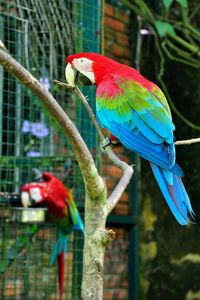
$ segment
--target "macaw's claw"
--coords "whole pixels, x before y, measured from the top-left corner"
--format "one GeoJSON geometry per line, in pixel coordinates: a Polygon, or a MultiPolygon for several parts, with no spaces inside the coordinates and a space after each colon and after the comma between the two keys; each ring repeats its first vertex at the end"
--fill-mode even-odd
{"type": "Polygon", "coordinates": [[[104,151],[106,148],[106,147],[111,146],[109,145],[116,146],[121,145],[120,141],[117,139],[113,139],[109,137],[104,138],[106,139],[101,143],[101,147],[104,151]]]}
{"type": "Polygon", "coordinates": [[[112,144],[112,140],[108,137],[107,136],[101,144],[101,147],[104,151],[106,148],[106,147],[110,146],[112,144]]]}

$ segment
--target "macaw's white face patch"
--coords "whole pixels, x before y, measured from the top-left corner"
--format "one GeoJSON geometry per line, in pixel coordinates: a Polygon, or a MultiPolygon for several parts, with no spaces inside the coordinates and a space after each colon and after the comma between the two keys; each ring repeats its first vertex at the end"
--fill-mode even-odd
{"type": "Polygon", "coordinates": [[[92,70],[93,61],[89,59],[82,57],[83,58],[78,58],[73,60],[73,65],[76,69],[77,70],[82,74],[86,76],[91,82],[93,84],[95,83],[95,79],[93,69],[92,70]]]}
{"type": "Polygon", "coordinates": [[[82,71],[88,72],[92,72],[92,67],[93,61],[84,57],[80,57],[82,58],[77,58],[73,59],[73,65],[77,70],[82,71]]]}
{"type": "Polygon", "coordinates": [[[30,195],[32,200],[33,200],[37,203],[41,201],[42,200],[42,196],[39,188],[35,187],[36,188],[31,188],[30,191],[30,195]]]}

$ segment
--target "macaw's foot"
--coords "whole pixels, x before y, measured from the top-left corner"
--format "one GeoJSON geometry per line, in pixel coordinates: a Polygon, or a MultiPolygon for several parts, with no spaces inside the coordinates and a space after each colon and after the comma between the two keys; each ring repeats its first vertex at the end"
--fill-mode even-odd
{"type": "Polygon", "coordinates": [[[107,149],[105,148],[111,145],[112,144],[112,140],[108,137],[106,137],[102,143],[100,144],[102,145],[100,145],[103,150],[107,149]]]}
{"type": "Polygon", "coordinates": [[[106,148],[106,147],[111,146],[109,145],[115,146],[120,144],[120,141],[117,139],[113,139],[109,137],[104,138],[106,139],[101,143],[101,149],[102,147],[104,151],[106,148]]]}

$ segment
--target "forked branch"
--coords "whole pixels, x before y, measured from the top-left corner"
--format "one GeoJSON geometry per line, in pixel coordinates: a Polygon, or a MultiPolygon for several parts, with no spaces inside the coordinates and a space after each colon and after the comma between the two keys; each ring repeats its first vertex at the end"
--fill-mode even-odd
{"type": "MultiPolygon", "coordinates": [[[[115,206],[119,200],[130,180],[133,173],[133,168],[129,165],[123,161],[120,160],[118,156],[114,153],[111,147],[112,146],[107,146],[103,151],[107,154],[109,158],[113,163],[115,165],[120,168],[123,172],[123,174],[114,190],[108,198],[107,202],[104,208],[108,215],[109,214],[115,206]]],[[[85,107],[99,135],[101,141],[103,142],[105,138],[105,137],[97,120],[86,98],[77,86],[73,87],[72,87],[68,84],[61,82],[57,80],[54,80],[55,83],[67,89],[71,89],[81,100],[85,107]]]]}

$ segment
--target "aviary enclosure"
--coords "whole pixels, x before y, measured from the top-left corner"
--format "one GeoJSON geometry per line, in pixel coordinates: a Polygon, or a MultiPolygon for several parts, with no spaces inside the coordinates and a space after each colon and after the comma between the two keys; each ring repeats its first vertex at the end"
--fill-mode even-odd
{"type": "MultiPolygon", "coordinates": [[[[50,266],[49,258],[56,235],[55,227],[43,218],[36,210],[30,215],[25,214],[19,209],[21,205],[19,196],[20,186],[34,180],[33,168],[51,172],[73,189],[75,199],[80,211],[84,215],[84,193],[81,175],[67,140],[35,96],[0,67],[0,213],[0,300],[23,300],[59,299],[57,284],[57,265],[50,266]],[[39,226],[39,230],[35,233],[35,226],[39,226]]],[[[10,53],[36,77],[56,98],[77,126],[96,160],[97,165],[101,163],[98,137],[92,124],[88,122],[88,116],[81,104],[76,98],[54,85],[53,79],[64,80],[65,60],[68,54],[81,51],[100,52],[101,48],[101,39],[103,31],[102,20],[103,16],[102,1],[79,1],[61,0],[53,1],[16,0],[0,2],[0,38],[5,44],[10,53]]],[[[108,225],[116,226],[117,238],[107,249],[105,261],[105,299],[125,299],[129,297],[135,292],[131,287],[137,281],[133,266],[136,256],[136,252],[132,247],[135,239],[134,226],[135,219],[133,215],[120,217],[114,214],[108,220],[108,225]],[[129,277],[132,282],[129,286],[129,277]]],[[[66,259],[65,288],[63,299],[76,300],[80,299],[80,290],[82,274],[82,257],[83,239],[80,232],[69,237],[69,249],[66,259]]],[[[90,99],[94,98],[94,91],[91,87],[86,92],[90,99]]]]}

